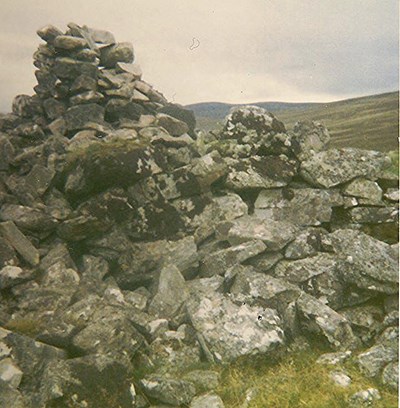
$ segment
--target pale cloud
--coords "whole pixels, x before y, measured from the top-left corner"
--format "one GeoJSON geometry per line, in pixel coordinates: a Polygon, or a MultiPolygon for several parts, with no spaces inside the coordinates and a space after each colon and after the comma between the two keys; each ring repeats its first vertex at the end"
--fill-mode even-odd
{"type": "Polygon", "coordinates": [[[246,102],[262,100],[303,101],[325,101],[398,89],[398,0],[300,0],[204,0],[197,2],[190,0],[34,0],[0,0],[0,84],[2,92],[0,110],[8,110],[13,97],[19,93],[31,93],[35,82],[31,57],[41,40],[34,34],[39,27],[51,23],[63,29],[71,21],[112,31],[119,41],[129,41],[134,44],[137,60],[142,67],[145,79],[171,99],[183,103],[206,101],[246,102]],[[190,50],[193,38],[199,39],[199,48],[190,50]]]}

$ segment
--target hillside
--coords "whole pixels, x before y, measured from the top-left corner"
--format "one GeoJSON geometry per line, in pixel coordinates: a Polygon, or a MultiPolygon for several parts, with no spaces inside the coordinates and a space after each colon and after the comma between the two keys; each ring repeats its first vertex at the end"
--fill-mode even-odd
{"type": "MultiPolygon", "coordinates": [[[[399,130],[399,92],[388,93],[328,103],[295,103],[263,102],[254,104],[274,113],[290,129],[296,121],[307,119],[321,121],[329,128],[332,138],[331,147],[343,147],[347,146],[386,151],[397,149],[399,130]]],[[[194,111],[198,120],[198,127],[207,130],[214,129],[234,105],[212,102],[189,105],[188,107],[194,111]]]]}

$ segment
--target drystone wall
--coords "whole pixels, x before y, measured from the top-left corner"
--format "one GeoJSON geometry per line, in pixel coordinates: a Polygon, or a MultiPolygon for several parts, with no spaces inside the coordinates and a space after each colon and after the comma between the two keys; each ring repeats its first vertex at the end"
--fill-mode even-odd
{"type": "Polygon", "coordinates": [[[252,105],[233,110],[220,131],[206,135],[195,131],[194,113],[169,102],[142,79],[130,43],[117,43],[111,33],[71,24],[65,34],[51,25],[37,31],[44,42],[34,54],[37,82],[34,96],[16,96],[11,113],[0,117],[0,406],[19,407],[138,407],[157,406],[224,407],[223,402],[215,392],[220,380],[216,371],[192,369],[200,361],[224,365],[240,357],[261,354],[275,358],[316,340],[330,346],[333,353],[321,356],[320,363],[336,365],[352,357],[367,376],[378,378],[386,386],[397,388],[398,294],[398,178],[389,172],[390,161],[383,153],[356,149],[328,149],[329,133],[323,125],[313,122],[299,122],[291,132],[273,115],[252,105]]]}

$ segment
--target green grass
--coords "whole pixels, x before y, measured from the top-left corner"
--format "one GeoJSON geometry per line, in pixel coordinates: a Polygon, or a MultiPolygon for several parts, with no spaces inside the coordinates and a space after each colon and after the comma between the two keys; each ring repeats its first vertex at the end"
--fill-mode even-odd
{"type": "Polygon", "coordinates": [[[352,380],[352,384],[346,388],[335,385],[329,377],[329,372],[336,369],[315,363],[319,353],[315,351],[303,351],[286,357],[280,362],[276,364],[269,364],[264,357],[248,359],[225,368],[222,373],[221,387],[216,391],[224,401],[226,408],[240,408],[243,404],[247,389],[253,389],[255,395],[248,408],[348,408],[348,398],[356,392],[372,387],[379,388],[382,399],[373,406],[377,408],[394,408],[398,406],[397,393],[386,389],[372,380],[364,378],[359,372],[353,363],[345,363],[344,368],[352,380]]]}

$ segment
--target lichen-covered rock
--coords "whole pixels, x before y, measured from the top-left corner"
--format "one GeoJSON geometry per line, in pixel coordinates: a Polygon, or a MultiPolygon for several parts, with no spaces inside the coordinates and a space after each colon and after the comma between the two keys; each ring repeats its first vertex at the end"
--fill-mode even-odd
{"type": "Polygon", "coordinates": [[[340,264],[338,269],[344,282],[353,284],[360,288],[383,293],[392,294],[398,292],[398,268],[396,259],[393,257],[390,245],[375,239],[365,234],[353,230],[348,229],[344,230],[338,230],[328,236],[337,252],[340,264]]]}
{"type": "Polygon", "coordinates": [[[332,213],[332,208],[343,205],[343,199],[338,191],[334,189],[330,190],[303,188],[301,189],[265,190],[261,191],[255,203],[255,214],[261,218],[271,219],[277,221],[284,221],[299,225],[308,226],[318,226],[322,223],[330,222],[332,213]]]}
{"type": "Polygon", "coordinates": [[[322,124],[318,122],[306,121],[300,121],[295,124],[293,130],[293,136],[291,140],[291,149],[300,160],[304,160],[314,153],[316,153],[327,149],[330,141],[330,136],[327,128],[322,124]]]}
{"type": "Polygon", "coordinates": [[[245,216],[236,219],[230,222],[226,222],[219,225],[216,228],[218,236],[221,240],[228,240],[232,246],[251,240],[262,240],[266,246],[268,251],[274,251],[282,249],[285,245],[294,239],[298,229],[292,224],[282,221],[273,221],[252,216],[245,216]]]}
{"type": "Polygon", "coordinates": [[[378,184],[378,183],[367,179],[359,178],[349,183],[342,191],[344,195],[356,197],[361,205],[382,205],[382,190],[378,184]]]}
{"type": "Polygon", "coordinates": [[[313,228],[303,231],[297,236],[295,240],[288,244],[285,250],[285,258],[290,259],[301,259],[315,255],[322,250],[321,240],[323,236],[327,234],[326,230],[313,228]]]}
{"type": "Polygon", "coordinates": [[[321,335],[336,349],[347,349],[356,347],[359,343],[353,333],[349,323],[344,317],[330,308],[320,301],[309,295],[303,293],[296,302],[298,312],[301,314],[303,330],[307,332],[321,335]]]}
{"type": "Polygon", "coordinates": [[[33,266],[38,264],[40,259],[39,252],[25,236],[16,226],[12,221],[8,221],[0,223],[0,233],[6,242],[12,247],[29,263],[33,266]]]}
{"type": "Polygon", "coordinates": [[[32,399],[34,406],[75,406],[78,404],[90,408],[94,408],[100,406],[106,406],[111,403],[122,408],[127,408],[133,406],[135,394],[133,385],[129,380],[128,370],[118,361],[103,355],[93,355],[70,359],[63,361],[53,361],[45,365],[41,376],[42,380],[32,399]]]}
{"type": "Polygon", "coordinates": [[[183,380],[179,380],[160,375],[153,374],[144,378],[140,382],[141,387],[146,395],[151,398],[166,404],[174,405],[189,404],[195,395],[196,391],[194,385],[190,382],[183,380]]]}
{"type": "Polygon", "coordinates": [[[302,163],[300,169],[300,173],[303,178],[314,186],[325,188],[330,188],[347,182],[359,177],[363,177],[367,176],[371,178],[376,177],[382,169],[390,165],[390,161],[384,153],[372,151],[350,148],[344,149],[332,149],[317,153],[302,163]]]}
{"type": "Polygon", "coordinates": [[[105,67],[110,68],[114,67],[118,62],[129,63],[133,63],[134,59],[134,54],[133,47],[131,43],[123,42],[125,43],[120,43],[114,44],[101,48],[100,59],[100,64],[105,67]]]}
{"type": "Polygon", "coordinates": [[[161,271],[158,280],[156,293],[149,305],[149,313],[162,318],[167,318],[171,319],[175,316],[182,304],[187,299],[187,292],[184,278],[177,267],[173,265],[166,265],[161,271]]]}
{"type": "Polygon", "coordinates": [[[253,156],[249,159],[233,160],[227,160],[229,167],[229,172],[225,181],[226,187],[234,191],[239,191],[248,189],[273,188],[286,186],[297,172],[296,162],[289,160],[285,155],[279,156],[267,156],[263,157],[257,156],[253,156]]]}
{"type": "Polygon", "coordinates": [[[359,408],[373,406],[375,403],[375,401],[379,401],[381,398],[381,396],[378,389],[374,388],[368,388],[370,389],[360,391],[352,395],[349,399],[349,406],[352,408],[359,408]]]}
{"type": "Polygon", "coordinates": [[[219,384],[220,379],[220,375],[218,372],[209,370],[194,370],[185,374],[182,378],[194,384],[196,388],[196,394],[199,394],[201,392],[211,391],[217,388],[219,384]]]}
{"type": "Polygon", "coordinates": [[[192,401],[190,405],[190,408],[224,408],[225,406],[222,400],[218,395],[209,393],[211,394],[207,394],[195,397],[192,401]]]}
{"type": "Polygon", "coordinates": [[[280,132],[285,130],[283,123],[277,120],[274,115],[259,107],[255,106],[243,106],[241,107],[233,108],[226,118],[223,132],[224,138],[229,138],[242,139],[246,136],[247,130],[252,130],[256,131],[257,136],[268,133],[272,131],[276,132],[280,132]]]}
{"type": "Polygon", "coordinates": [[[384,369],[382,373],[382,383],[390,388],[394,390],[398,390],[399,382],[399,366],[398,361],[394,361],[390,363],[389,363],[384,369]]]}
{"type": "Polygon", "coordinates": [[[280,320],[276,312],[272,309],[266,309],[244,305],[238,306],[233,303],[225,296],[214,292],[202,293],[190,297],[187,302],[188,313],[193,326],[203,337],[215,360],[226,362],[237,358],[241,356],[272,352],[284,344],[284,333],[280,326],[280,320]]]}
{"type": "Polygon", "coordinates": [[[271,307],[281,311],[290,303],[296,300],[300,295],[300,289],[282,279],[277,279],[262,273],[255,272],[252,268],[244,268],[236,273],[233,284],[229,290],[235,300],[253,306],[271,307]]]}
{"type": "Polygon", "coordinates": [[[214,275],[224,275],[229,268],[239,263],[241,263],[265,251],[266,247],[264,242],[255,240],[257,241],[250,241],[225,249],[220,250],[210,254],[202,261],[200,268],[200,275],[203,277],[210,277],[214,275]]]}

